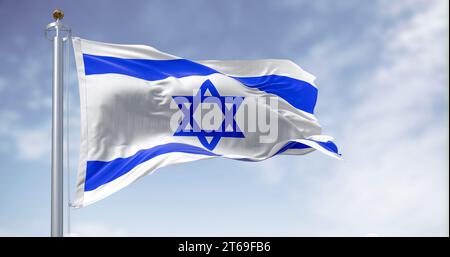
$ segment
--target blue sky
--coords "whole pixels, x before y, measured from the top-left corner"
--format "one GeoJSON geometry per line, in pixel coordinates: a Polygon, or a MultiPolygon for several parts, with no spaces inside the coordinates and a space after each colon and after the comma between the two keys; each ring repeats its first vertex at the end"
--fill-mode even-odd
{"type": "MultiPolygon", "coordinates": [[[[326,134],[334,136],[345,157],[345,161],[338,161],[316,152],[305,156],[281,156],[259,163],[250,163],[221,159],[208,160],[166,167],[101,201],[91,206],[71,212],[71,231],[73,235],[193,236],[364,236],[368,235],[407,236],[448,236],[449,210],[448,112],[449,108],[448,42],[449,38],[448,1],[397,0],[393,1],[255,1],[180,1],[0,1],[0,56],[0,189],[0,235],[48,236],[50,216],[51,43],[43,36],[44,27],[51,21],[51,11],[57,7],[65,11],[64,22],[71,26],[75,36],[103,42],[151,45],[163,51],[190,59],[231,59],[288,58],[317,77],[319,96],[316,112],[326,134]]],[[[70,165],[73,177],[76,169],[79,134],[79,101],[73,59],[71,55],[71,77],[69,125],[70,165]]]]}

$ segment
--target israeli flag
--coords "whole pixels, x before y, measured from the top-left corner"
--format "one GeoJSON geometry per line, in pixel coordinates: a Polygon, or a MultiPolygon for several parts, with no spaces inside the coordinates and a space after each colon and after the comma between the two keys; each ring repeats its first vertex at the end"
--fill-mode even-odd
{"type": "Polygon", "coordinates": [[[315,77],[288,60],[271,59],[248,61],[192,61],[174,56],[144,45],[123,45],[95,42],[73,37],[79,85],[81,112],[81,141],[75,207],[86,206],[104,198],[157,169],[168,165],[216,157],[223,157],[244,161],[261,161],[279,154],[289,154],[302,155],[316,150],[333,157],[340,159],[337,147],[329,136],[321,135],[321,127],[313,114],[318,92],[314,82],[315,77]]]}

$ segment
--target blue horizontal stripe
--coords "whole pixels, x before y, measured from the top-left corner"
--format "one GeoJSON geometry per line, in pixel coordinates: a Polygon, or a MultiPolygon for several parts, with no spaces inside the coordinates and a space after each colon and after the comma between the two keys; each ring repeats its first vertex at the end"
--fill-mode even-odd
{"type": "MultiPolygon", "coordinates": [[[[186,144],[178,143],[167,143],[169,144],[159,145],[152,148],[141,150],[129,157],[125,158],[117,158],[111,161],[87,161],[85,184],[84,191],[92,191],[99,187],[116,179],[129,172],[138,165],[158,156],[163,154],[177,152],[213,156],[220,156],[220,155],[213,153],[202,148],[186,144]]],[[[311,147],[298,142],[289,142],[274,155],[280,154],[290,149],[306,149],[311,147]]],[[[322,142],[311,140],[322,146],[327,150],[340,155],[337,147],[332,141],[322,142]]],[[[252,160],[243,158],[237,160],[246,161],[254,161],[252,160]]]]}
{"type": "Polygon", "coordinates": [[[276,95],[292,105],[294,107],[309,113],[313,114],[317,98],[318,91],[317,88],[306,82],[288,77],[276,75],[265,75],[267,76],[253,77],[233,77],[237,80],[249,87],[257,89],[264,92],[276,95]]]}
{"type": "Polygon", "coordinates": [[[281,154],[282,153],[290,149],[305,149],[310,148],[310,147],[304,144],[297,142],[288,142],[285,146],[280,149],[275,155],[281,154]]]}
{"type": "Polygon", "coordinates": [[[160,155],[175,152],[213,156],[217,156],[217,155],[202,148],[190,145],[178,143],[167,143],[169,144],[159,145],[155,147],[138,151],[136,154],[126,158],[118,158],[111,161],[87,161],[85,184],[85,191],[91,191],[106,183],[110,182],[127,173],[140,164],[160,155]]]}
{"type": "Polygon", "coordinates": [[[165,60],[129,59],[105,56],[100,56],[85,54],[83,54],[83,59],[85,67],[85,75],[108,74],[112,73],[115,74],[120,74],[134,77],[150,81],[161,80],[170,77],[174,77],[178,78],[195,75],[204,76],[217,73],[215,70],[203,65],[185,59],[165,60]]]}
{"type": "MultiPolygon", "coordinates": [[[[134,77],[150,81],[161,80],[170,77],[178,78],[195,75],[204,76],[220,72],[201,64],[184,59],[164,60],[129,59],[114,57],[83,54],[83,57],[86,75],[107,74],[120,74],[134,77]]],[[[312,114],[314,111],[318,92],[316,87],[304,81],[285,76],[273,75],[265,75],[267,76],[249,77],[232,77],[244,85],[253,88],[278,96],[283,99],[296,108],[312,114]]]]}
{"type": "MultiPolygon", "coordinates": [[[[290,149],[304,149],[311,148],[311,147],[302,143],[292,141],[288,143],[277,152],[276,155],[279,154],[280,154],[290,149]]],[[[326,150],[333,153],[340,155],[338,151],[338,147],[331,141],[323,142],[315,140],[307,139],[314,142],[318,144],[326,150]]]]}
{"type": "Polygon", "coordinates": [[[338,151],[338,147],[331,141],[324,142],[316,141],[314,139],[314,143],[315,142],[324,148],[328,151],[332,152],[336,154],[341,155],[338,151]]]}

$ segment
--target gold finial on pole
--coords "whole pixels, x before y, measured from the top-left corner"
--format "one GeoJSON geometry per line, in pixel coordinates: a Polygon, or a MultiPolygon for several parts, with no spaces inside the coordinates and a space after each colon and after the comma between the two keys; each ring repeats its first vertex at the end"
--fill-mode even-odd
{"type": "Polygon", "coordinates": [[[53,18],[56,20],[62,20],[64,16],[64,12],[63,11],[59,9],[55,9],[53,12],[53,18]]]}

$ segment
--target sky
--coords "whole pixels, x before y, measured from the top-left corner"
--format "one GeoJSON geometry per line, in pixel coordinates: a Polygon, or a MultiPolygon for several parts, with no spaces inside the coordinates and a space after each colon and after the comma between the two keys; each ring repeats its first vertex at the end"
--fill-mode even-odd
{"type": "MultiPolygon", "coordinates": [[[[250,163],[218,158],[165,167],[105,199],[88,207],[70,211],[70,226],[66,222],[66,231],[74,236],[449,236],[449,95],[449,23],[448,0],[387,0],[249,1],[170,0],[166,1],[62,1],[0,0],[0,232],[0,236],[50,236],[50,167],[52,43],[44,37],[44,27],[52,21],[51,12],[60,7],[65,13],[64,22],[70,26],[75,36],[102,42],[149,45],[167,53],[193,60],[286,58],[292,60],[317,77],[319,97],[315,113],[324,129],[323,133],[334,137],[344,157],[342,162],[316,152],[303,156],[278,156],[262,162],[250,163]]],[[[73,52],[69,49],[69,84],[67,126],[69,190],[74,188],[79,139],[79,99],[73,52]]]]}

